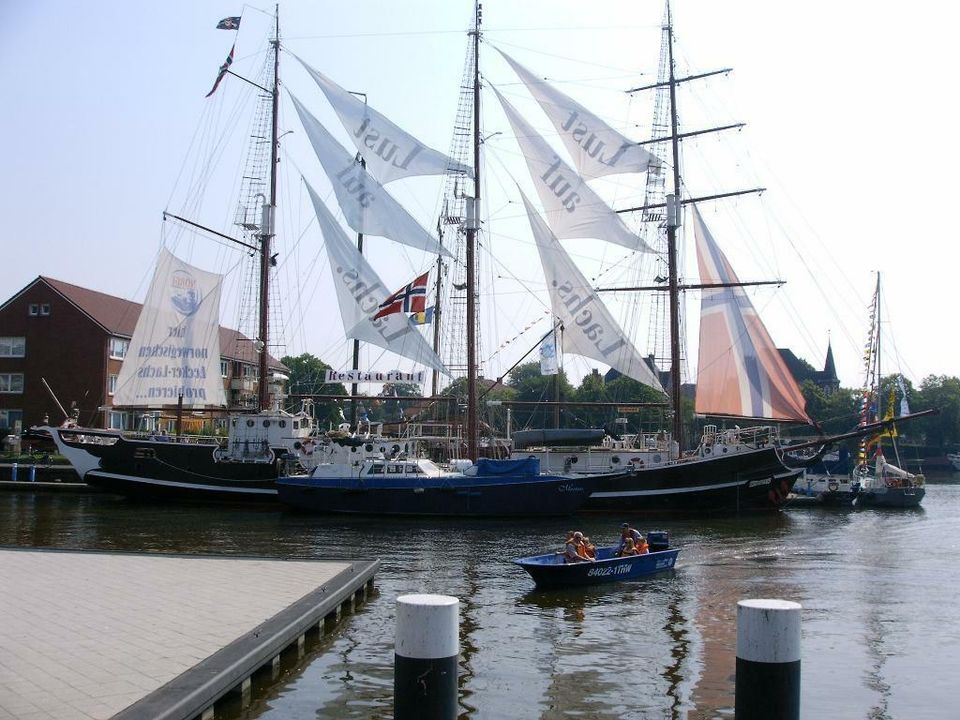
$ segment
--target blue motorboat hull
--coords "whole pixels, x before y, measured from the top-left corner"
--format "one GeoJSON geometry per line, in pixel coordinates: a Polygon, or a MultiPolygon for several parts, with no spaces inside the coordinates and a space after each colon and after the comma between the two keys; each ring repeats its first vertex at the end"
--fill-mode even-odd
{"type": "Polygon", "coordinates": [[[517,559],[513,561],[529,573],[538,587],[549,588],[590,585],[611,582],[636,579],[673,569],[679,552],[679,548],[670,548],[641,555],[622,557],[613,556],[614,548],[598,548],[597,553],[597,560],[592,562],[565,563],[562,553],[552,553],[517,559]]]}

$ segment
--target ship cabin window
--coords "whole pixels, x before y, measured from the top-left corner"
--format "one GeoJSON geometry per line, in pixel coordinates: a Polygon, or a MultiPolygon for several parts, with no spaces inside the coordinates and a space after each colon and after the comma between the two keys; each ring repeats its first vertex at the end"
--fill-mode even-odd
{"type": "Polygon", "coordinates": [[[373,464],[367,474],[384,474],[384,464],[373,464]]]}
{"type": "Polygon", "coordinates": [[[280,420],[279,419],[278,424],[280,428],[285,428],[286,426],[286,420],[280,420]]]}
{"type": "Polygon", "coordinates": [[[294,430],[299,429],[299,421],[295,420],[294,420],[292,426],[294,430]]]}
{"type": "Polygon", "coordinates": [[[21,358],[25,357],[25,337],[0,337],[0,357],[10,357],[21,358]]]}
{"type": "Polygon", "coordinates": [[[390,465],[386,467],[389,474],[397,474],[402,473],[403,469],[403,465],[390,465]]]}
{"type": "Polygon", "coordinates": [[[407,473],[417,474],[421,472],[419,467],[415,465],[411,465],[407,464],[405,468],[407,473]]]}

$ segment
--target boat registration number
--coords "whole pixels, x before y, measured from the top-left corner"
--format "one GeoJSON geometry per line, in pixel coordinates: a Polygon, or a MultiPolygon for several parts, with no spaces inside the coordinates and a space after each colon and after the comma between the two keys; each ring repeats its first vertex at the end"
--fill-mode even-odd
{"type": "Polygon", "coordinates": [[[748,482],[748,487],[760,487],[765,486],[769,484],[769,480],[756,480],[748,482]]]}
{"type": "Polygon", "coordinates": [[[623,565],[595,568],[591,568],[587,574],[590,577],[601,577],[615,575],[626,574],[630,572],[632,568],[632,564],[628,565],[623,565]]]}

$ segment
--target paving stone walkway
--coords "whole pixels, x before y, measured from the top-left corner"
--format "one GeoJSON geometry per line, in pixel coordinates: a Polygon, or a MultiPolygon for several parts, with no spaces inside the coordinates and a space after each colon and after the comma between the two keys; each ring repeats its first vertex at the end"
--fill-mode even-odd
{"type": "Polygon", "coordinates": [[[0,550],[0,720],[106,720],[203,660],[348,568],[347,563],[31,550],[0,550]]]}

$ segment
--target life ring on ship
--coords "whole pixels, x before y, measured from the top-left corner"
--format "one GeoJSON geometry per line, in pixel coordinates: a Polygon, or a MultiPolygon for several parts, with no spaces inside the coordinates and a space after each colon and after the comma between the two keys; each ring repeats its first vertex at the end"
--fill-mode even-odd
{"type": "Polygon", "coordinates": [[[709,455],[712,453],[712,449],[710,446],[706,446],[703,451],[704,456],[705,455],[709,455]]]}
{"type": "Polygon", "coordinates": [[[301,445],[301,450],[304,454],[309,456],[313,454],[315,448],[315,444],[312,440],[308,440],[301,445]]]}

